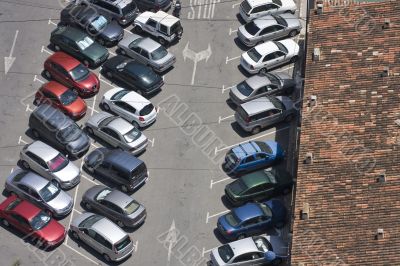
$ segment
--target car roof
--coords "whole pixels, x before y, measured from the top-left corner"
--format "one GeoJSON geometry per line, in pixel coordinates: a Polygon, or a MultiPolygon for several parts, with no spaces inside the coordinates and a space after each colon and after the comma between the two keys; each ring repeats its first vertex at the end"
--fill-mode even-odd
{"type": "Polygon", "coordinates": [[[238,240],[227,244],[231,247],[235,257],[236,256],[252,252],[259,252],[259,250],[255,244],[253,239],[251,238],[253,237],[249,237],[244,239],[238,240]]]}
{"type": "Polygon", "coordinates": [[[249,6],[253,7],[265,4],[272,3],[274,2],[271,0],[245,0],[251,5],[249,6]]]}
{"type": "Polygon", "coordinates": [[[127,235],[123,230],[106,218],[105,217],[94,223],[90,229],[92,229],[105,238],[111,242],[111,244],[114,244],[118,242],[127,236],[127,235]]]}
{"type": "Polygon", "coordinates": [[[165,26],[169,27],[176,23],[176,22],[180,21],[179,19],[161,10],[159,10],[159,11],[155,13],[151,12],[145,12],[141,15],[147,16],[161,24],[165,25],[165,26]]]}
{"type": "Polygon", "coordinates": [[[145,75],[149,72],[149,68],[146,66],[136,61],[131,60],[126,64],[125,69],[128,70],[129,73],[134,75],[138,77],[145,75]]]}
{"type": "Polygon", "coordinates": [[[62,27],[59,27],[53,31],[54,33],[55,34],[64,36],[74,41],[80,40],[88,36],[87,34],[80,30],[76,28],[72,27],[64,26],[60,26],[62,27]]]}
{"type": "Polygon", "coordinates": [[[124,135],[128,132],[134,128],[135,127],[121,117],[117,117],[107,124],[107,127],[112,129],[117,132],[118,132],[122,135],[124,135]]]}
{"type": "Polygon", "coordinates": [[[115,189],[116,190],[113,190],[103,199],[109,202],[113,203],[121,208],[125,208],[129,202],[130,203],[133,199],[131,197],[115,189]]]}
{"type": "Polygon", "coordinates": [[[150,38],[146,37],[141,39],[137,46],[149,52],[151,52],[155,50],[161,46],[162,45],[158,43],[150,38]]]}
{"type": "Polygon", "coordinates": [[[271,82],[266,76],[262,75],[254,75],[247,79],[246,82],[251,88],[256,89],[261,88],[259,87],[264,86],[272,83],[271,82]]]}
{"type": "Polygon", "coordinates": [[[242,158],[248,156],[246,155],[251,155],[261,151],[261,150],[257,144],[257,143],[253,141],[251,141],[244,143],[240,144],[233,148],[232,149],[232,150],[238,158],[242,158]]]}
{"type": "Polygon", "coordinates": [[[133,2],[132,0],[102,0],[109,3],[115,6],[121,7],[122,8],[129,4],[133,2]]]}
{"type": "Polygon", "coordinates": [[[134,169],[143,163],[143,161],[137,158],[133,155],[130,153],[117,149],[113,149],[115,150],[110,150],[105,156],[105,160],[113,165],[118,166],[124,168],[129,171],[134,169]]]}
{"type": "Polygon", "coordinates": [[[277,23],[277,22],[273,16],[269,15],[265,16],[263,16],[259,18],[258,18],[253,21],[256,26],[261,29],[263,29],[269,26],[276,25],[277,23]]]}
{"type": "Polygon", "coordinates": [[[265,215],[264,214],[258,204],[254,203],[247,203],[247,204],[237,208],[233,210],[235,214],[240,220],[240,221],[244,221],[249,219],[263,215],[265,215]]]}
{"type": "Polygon", "coordinates": [[[21,184],[23,184],[38,191],[40,190],[48,184],[49,182],[48,180],[31,171],[27,171],[26,173],[21,179],[18,183],[21,184]]]}
{"type": "Polygon", "coordinates": [[[143,107],[151,103],[150,101],[142,96],[135,92],[131,91],[122,97],[121,100],[125,102],[136,109],[136,110],[140,110],[144,108],[143,107]]]}
{"type": "Polygon", "coordinates": [[[271,101],[266,97],[261,97],[254,100],[241,104],[241,108],[250,116],[254,114],[257,114],[264,111],[274,109],[275,107],[271,101]]]}
{"type": "Polygon", "coordinates": [[[41,141],[35,141],[30,144],[27,147],[25,151],[28,152],[28,151],[31,152],[42,159],[46,162],[50,161],[51,160],[56,157],[59,153],[60,152],[50,146],[41,141]]]}
{"type": "Polygon", "coordinates": [[[55,81],[50,81],[46,83],[42,86],[42,89],[48,91],[52,93],[58,97],[59,97],[64,93],[70,89],[67,87],[55,81]]]}
{"type": "Polygon", "coordinates": [[[59,110],[52,106],[48,104],[41,104],[35,109],[31,115],[37,116],[41,119],[43,119],[42,123],[46,123],[51,125],[55,127],[56,128],[60,129],[64,127],[73,123],[74,122],[59,110]]]}
{"type": "Polygon", "coordinates": [[[60,51],[55,53],[46,60],[48,60],[52,61],[60,65],[67,71],[69,71],[81,64],[78,60],[63,52],[60,51]]]}
{"type": "Polygon", "coordinates": [[[260,185],[261,184],[267,183],[266,174],[265,176],[264,170],[260,170],[260,171],[253,172],[248,174],[241,177],[240,178],[243,182],[248,188],[260,185]]]}
{"type": "Polygon", "coordinates": [[[259,52],[261,55],[265,55],[270,53],[275,52],[279,50],[279,48],[273,41],[269,41],[258,45],[254,47],[258,53],[259,52]]]}
{"type": "Polygon", "coordinates": [[[20,215],[29,221],[33,219],[38,213],[42,210],[33,204],[25,200],[21,200],[21,201],[12,211],[20,215]]]}

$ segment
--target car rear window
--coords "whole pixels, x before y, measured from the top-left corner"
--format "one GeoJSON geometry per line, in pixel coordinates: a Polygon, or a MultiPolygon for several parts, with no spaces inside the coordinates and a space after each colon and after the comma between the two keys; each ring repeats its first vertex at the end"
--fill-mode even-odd
{"type": "Polygon", "coordinates": [[[271,244],[268,240],[263,237],[253,237],[253,240],[257,247],[261,252],[273,251],[272,245],[271,244]]]}
{"type": "Polygon", "coordinates": [[[270,208],[266,204],[260,203],[259,206],[262,211],[266,217],[267,216],[272,217],[272,212],[270,208]]]}
{"type": "Polygon", "coordinates": [[[233,213],[229,213],[225,215],[227,216],[225,217],[227,221],[230,225],[234,227],[238,225],[240,221],[239,220],[233,213]]]}
{"type": "Polygon", "coordinates": [[[232,248],[227,244],[218,248],[218,252],[220,257],[225,263],[229,261],[233,256],[234,254],[232,248]]]}
{"type": "Polygon", "coordinates": [[[264,75],[269,79],[271,83],[276,85],[280,85],[280,79],[276,76],[270,73],[265,73],[264,75]]]}
{"type": "Polygon", "coordinates": [[[111,96],[113,97],[109,98],[112,100],[119,100],[127,94],[130,92],[127,90],[122,90],[118,92],[111,96]]]}
{"type": "Polygon", "coordinates": [[[171,36],[174,32],[175,33],[179,32],[182,28],[182,27],[179,21],[178,21],[172,25],[170,30],[171,36]]]}
{"type": "Polygon", "coordinates": [[[161,46],[152,52],[151,53],[151,58],[154,60],[159,60],[165,57],[168,53],[168,51],[163,47],[161,46]]]}
{"type": "Polygon", "coordinates": [[[283,103],[278,99],[274,97],[270,97],[269,100],[271,101],[275,108],[276,108],[280,110],[284,110],[286,109],[283,103]]]}
{"type": "Polygon", "coordinates": [[[97,222],[102,219],[103,219],[103,217],[99,215],[93,215],[89,217],[82,221],[78,226],[79,227],[89,228],[91,227],[97,222]]]}
{"type": "Polygon", "coordinates": [[[140,206],[135,200],[132,200],[131,202],[127,204],[124,208],[124,212],[128,215],[129,215],[135,212],[140,206]]]}
{"type": "Polygon", "coordinates": [[[126,142],[129,143],[130,143],[138,139],[142,134],[139,129],[138,129],[134,127],[134,128],[123,136],[126,142]]]}
{"type": "Polygon", "coordinates": [[[245,110],[241,107],[238,107],[237,110],[237,114],[238,112],[239,116],[245,120],[247,120],[247,119],[249,116],[245,110]]]}
{"type": "Polygon", "coordinates": [[[288,52],[288,51],[286,47],[281,43],[279,42],[273,42],[276,44],[280,51],[284,52],[286,55],[288,52]]]}
{"type": "Polygon", "coordinates": [[[131,242],[131,238],[130,240],[129,236],[126,236],[123,240],[116,244],[115,245],[116,250],[119,251],[123,249],[128,246],[131,242]]]}
{"type": "Polygon", "coordinates": [[[243,10],[246,14],[250,14],[249,13],[251,9],[251,7],[249,3],[247,2],[249,1],[243,1],[241,4],[241,6],[243,10]]]}
{"type": "Polygon", "coordinates": [[[144,116],[145,116],[149,114],[153,111],[154,107],[151,103],[147,105],[143,107],[144,108],[140,110],[139,115],[144,116]]]}
{"type": "Polygon", "coordinates": [[[246,81],[243,81],[237,85],[237,90],[238,88],[239,92],[245,96],[249,96],[253,91],[253,90],[248,84],[246,81]]]}
{"type": "Polygon", "coordinates": [[[276,21],[277,23],[283,26],[287,27],[288,25],[285,19],[284,19],[280,16],[276,15],[272,15],[272,16],[276,21]]]}
{"type": "Polygon", "coordinates": [[[247,32],[251,34],[251,35],[255,35],[260,29],[253,21],[249,23],[248,23],[244,26],[247,32]]]}
{"type": "Polygon", "coordinates": [[[47,163],[47,164],[49,168],[52,172],[56,172],[64,168],[69,162],[65,156],[60,153],[59,154],[48,162],[47,163]]]}
{"type": "Polygon", "coordinates": [[[277,5],[282,6],[282,4],[281,0],[273,0],[271,1],[277,5]]]}
{"type": "Polygon", "coordinates": [[[262,55],[255,49],[257,48],[252,47],[254,48],[250,49],[247,53],[250,58],[255,62],[257,62],[261,59],[262,55]]]}

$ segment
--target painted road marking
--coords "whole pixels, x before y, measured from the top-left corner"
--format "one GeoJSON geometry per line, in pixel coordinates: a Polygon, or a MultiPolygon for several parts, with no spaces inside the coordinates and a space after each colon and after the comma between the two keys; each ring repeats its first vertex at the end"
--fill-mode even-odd
{"type": "Polygon", "coordinates": [[[19,136],[18,144],[24,143],[22,144],[28,144],[28,142],[24,141],[22,138],[22,136],[19,136]]]}
{"type": "Polygon", "coordinates": [[[101,264],[91,259],[85,255],[75,249],[70,246],[65,242],[62,244],[67,247],[83,257],[88,260],[92,262],[93,263],[98,264],[96,265],[101,265],[101,264]]]}
{"type": "Polygon", "coordinates": [[[240,2],[238,3],[232,4],[232,9],[233,9],[237,6],[241,4],[240,2]]]}
{"type": "Polygon", "coordinates": [[[82,177],[96,185],[99,185],[99,183],[97,183],[97,182],[82,174],[81,175],[82,177]]]}
{"type": "Polygon", "coordinates": [[[37,81],[43,84],[46,82],[42,80],[37,77],[37,75],[34,75],[34,79],[33,80],[34,82],[37,81]]]}
{"type": "Polygon", "coordinates": [[[214,181],[212,178],[210,184],[210,189],[212,189],[212,186],[215,184],[226,181],[227,180],[232,180],[230,179],[232,178],[229,177],[225,178],[218,180],[214,182],[214,181]]]}
{"type": "Polygon", "coordinates": [[[233,34],[231,33],[234,33],[238,31],[236,28],[236,30],[232,30],[232,28],[229,28],[229,36],[233,34]]]}
{"type": "Polygon", "coordinates": [[[230,115],[226,117],[223,117],[219,116],[218,120],[218,124],[222,123],[220,122],[223,121],[230,118],[234,117],[234,115],[230,115]]]}
{"type": "Polygon", "coordinates": [[[151,147],[154,147],[155,138],[151,139],[153,140],[148,139],[148,140],[151,144],[151,147]]]}
{"type": "Polygon", "coordinates": [[[210,218],[214,218],[213,217],[221,215],[229,212],[231,210],[226,210],[221,212],[220,212],[216,214],[210,215],[208,211],[207,213],[206,222],[207,225],[208,223],[210,218]]]}
{"type": "Polygon", "coordinates": [[[217,247],[206,250],[205,251],[205,247],[203,247],[202,252],[202,256],[203,258],[205,254],[208,253],[212,250],[216,248],[217,248],[217,247]]]}
{"type": "Polygon", "coordinates": [[[41,52],[41,53],[45,52],[49,54],[49,55],[53,55],[53,52],[52,52],[48,50],[43,46],[42,45],[41,52]]]}
{"type": "Polygon", "coordinates": [[[134,34],[132,32],[126,29],[123,30],[129,34],[134,34]]]}
{"type": "Polygon", "coordinates": [[[30,111],[28,112],[32,112],[35,111],[31,109],[29,104],[27,104],[26,111],[26,112],[30,111]]]}
{"type": "MultiPolygon", "coordinates": [[[[80,185],[79,183],[76,187],[74,197],[74,206],[76,203],[77,193],[79,188],[79,184],[80,185]]],[[[73,217],[73,213],[72,211],[68,225],[67,229],[68,228],[69,230],[73,217]]],[[[65,244],[67,244],[69,238],[68,234],[66,235],[65,244]]]]}
{"type": "Polygon", "coordinates": [[[229,61],[235,60],[240,58],[241,56],[241,55],[236,57],[230,58],[227,56],[226,59],[226,63],[227,65],[229,61]]]}
{"type": "Polygon", "coordinates": [[[48,22],[49,26],[50,24],[56,26],[58,25],[50,19],[52,18],[49,18],[48,22]]]}
{"type": "Polygon", "coordinates": [[[222,93],[223,95],[224,91],[229,90],[235,86],[236,85],[230,86],[225,88],[225,85],[222,85],[222,93]]]}

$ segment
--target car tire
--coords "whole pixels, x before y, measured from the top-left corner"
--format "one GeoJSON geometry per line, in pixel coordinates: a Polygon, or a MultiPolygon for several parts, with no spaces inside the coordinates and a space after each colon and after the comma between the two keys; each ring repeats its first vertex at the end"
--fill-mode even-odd
{"type": "Polygon", "coordinates": [[[40,137],[40,135],[37,130],[33,129],[31,131],[33,136],[35,139],[39,139],[40,137]]]}
{"type": "Polygon", "coordinates": [[[111,261],[110,257],[106,254],[103,254],[103,257],[106,262],[110,262],[111,261]]]}
{"type": "Polygon", "coordinates": [[[55,51],[60,51],[61,49],[58,45],[54,44],[54,47],[55,51]]]}
{"type": "Polygon", "coordinates": [[[84,202],[83,206],[84,204],[84,206],[88,211],[92,210],[92,207],[89,203],[85,202],[84,202]]]}
{"type": "Polygon", "coordinates": [[[118,220],[116,221],[118,222],[116,222],[119,227],[123,228],[124,227],[124,223],[122,221],[118,220]]]}
{"type": "Polygon", "coordinates": [[[160,37],[157,39],[160,44],[164,46],[168,43],[167,42],[164,38],[160,37]]]}
{"type": "Polygon", "coordinates": [[[89,67],[90,64],[88,60],[83,60],[83,64],[87,67],[89,67]]]}
{"type": "Polygon", "coordinates": [[[137,25],[134,27],[134,28],[137,33],[142,33],[143,31],[142,27],[137,25]]]}
{"type": "Polygon", "coordinates": [[[240,234],[237,238],[238,240],[246,238],[246,235],[244,234],[240,234]]]}
{"type": "Polygon", "coordinates": [[[140,128],[139,124],[135,121],[133,121],[132,124],[133,124],[135,128],[140,129],[140,128]]]}
{"type": "Polygon", "coordinates": [[[291,122],[293,120],[294,116],[293,114],[289,114],[287,117],[286,115],[285,122],[291,122]]]}
{"type": "Polygon", "coordinates": [[[22,159],[21,163],[24,169],[25,168],[27,170],[31,169],[30,168],[29,164],[25,161],[23,160],[22,159]]]}
{"type": "Polygon", "coordinates": [[[52,79],[52,77],[51,73],[47,70],[44,71],[44,75],[45,75],[47,79],[52,79]]]}
{"type": "Polygon", "coordinates": [[[264,74],[267,73],[268,69],[267,71],[267,68],[263,67],[265,68],[261,68],[259,71],[260,74],[264,74]]]}
{"type": "Polygon", "coordinates": [[[6,227],[10,227],[10,223],[5,219],[2,219],[2,224],[6,227]]]}
{"type": "Polygon", "coordinates": [[[93,129],[90,127],[86,127],[86,132],[87,130],[88,134],[93,136],[94,134],[93,129]]]}
{"type": "Polygon", "coordinates": [[[251,133],[253,134],[257,134],[261,131],[261,127],[260,126],[256,126],[256,127],[252,129],[251,133]]]}
{"type": "Polygon", "coordinates": [[[120,52],[121,55],[126,55],[125,49],[124,51],[121,47],[120,52]]]}
{"type": "Polygon", "coordinates": [[[275,224],[274,227],[278,229],[282,229],[284,226],[285,225],[284,222],[279,222],[275,224]]]}
{"type": "Polygon", "coordinates": [[[298,59],[298,56],[293,56],[290,61],[291,63],[295,63],[298,59]]]}
{"type": "Polygon", "coordinates": [[[110,110],[110,108],[108,104],[107,103],[103,103],[102,106],[105,111],[109,112],[110,110]]]}
{"type": "Polygon", "coordinates": [[[294,37],[298,34],[298,30],[294,30],[290,31],[290,33],[288,35],[288,37],[291,37],[289,38],[294,37]]]}

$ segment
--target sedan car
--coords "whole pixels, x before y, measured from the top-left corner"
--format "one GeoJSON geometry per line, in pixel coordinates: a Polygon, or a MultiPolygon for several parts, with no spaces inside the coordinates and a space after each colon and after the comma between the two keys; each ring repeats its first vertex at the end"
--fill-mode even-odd
{"type": "Polygon", "coordinates": [[[46,210],[46,212],[52,213],[55,218],[64,217],[72,211],[73,205],[73,200],[70,195],[62,190],[61,189],[56,181],[49,181],[42,177],[32,172],[20,169],[16,169],[6,178],[5,189],[12,194],[16,194],[21,198],[29,201],[41,208],[46,210]]]}
{"type": "Polygon", "coordinates": [[[44,66],[44,74],[46,78],[55,80],[76,92],[79,96],[84,97],[89,97],[97,94],[100,88],[100,83],[98,78],[95,74],[90,71],[76,59],[68,55],[63,52],[56,52],[45,61],[44,66]]]}
{"type": "Polygon", "coordinates": [[[138,93],[144,96],[150,96],[161,90],[162,85],[164,84],[163,79],[150,68],[134,60],[121,55],[116,56],[106,61],[102,67],[102,71],[107,78],[117,81],[124,85],[124,88],[136,91],[138,93]]]}
{"type": "Polygon", "coordinates": [[[52,105],[57,108],[70,117],[75,120],[82,118],[86,113],[87,108],[86,104],[84,100],[78,96],[76,92],[55,81],[51,81],[44,84],[40,87],[35,96],[34,104],[38,105],[45,102],[52,105]]]}
{"type": "Polygon", "coordinates": [[[142,224],[147,216],[145,207],[129,196],[118,190],[109,188],[102,185],[96,185],[85,192],[82,198],[82,204],[86,209],[103,215],[111,220],[121,227],[136,227],[142,224]]]}
{"type": "Polygon", "coordinates": [[[55,149],[41,141],[35,141],[24,146],[20,153],[20,160],[23,167],[28,170],[31,169],[49,180],[54,180],[64,189],[69,189],[80,183],[80,169],[76,166],[64,155],[55,149]]]}
{"type": "Polygon", "coordinates": [[[299,45],[295,41],[291,39],[286,39],[279,41],[271,41],[260,44],[252,48],[248,51],[242,54],[240,64],[242,68],[246,71],[251,74],[255,74],[259,72],[266,72],[272,68],[274,68],[290,62],[291,63],[295,63],[298,59],[299,49],[299,45]]]}
{"type": "Polygon", "coordinates": [[[278,236],[272,236],[268,235],[266,236],[254,236],[228,243],[219,247],[212,249],[210,253],[211,262],[211,266],[240,265],[246,265],[250,266],[257,265],[279,265],[283,260],[288,258],[289,254],[288,249],[289,251],[288,243],[278,236]]]}
{"type": "Polygon", "coordinates": [[[12,195],[0,203],[0,218],[4,226],[8,227],[12,226],[24,235],[24,239],[28,237],[35,243],[47,248],[53,247],[61,244],[64,240],[66,235],[66,231],[63,225],[62,225],[39,208],[27,201],[21,199],[14,195],[12,195]]]}
{"type": "Polygon", "coordinates": [[[242,176],[231,183],[227,184],[225,188],[225,195],[231,204],[237,206],[247,202],[265,200],[280,194],[286,194],[290,192],[294,182],[292,177],[286,170],[279,170],[276,168],[271,169],[269,168],[250,173],[242,176]]]}
{"type": "Polygon", "coordinates": [[[239,9],[239,13],[241,17],[245,22],[249,22],[254,19],[268,15],[275,14],[290,13],[294,14],[297,8],[295,2],[292,0],[244,0],[240,5],[239,9]]]}
{"type": "Polygon", "coordinates": [[[247,46],[253,46],[257,44],[263,43],[265,41],[271,41],[287,37],[293,37],[297,35],[300,31],[302,27],[299,19],[295,15],[289,14],[282,14],[280,15],[271,15],[262,17],[248,23],[239,27],[237,34],[240,41],[247,46]]]}
{"type": "Polygon", "coordinates": [[[96,42],[88,35],[84,32],[76,28],[70,27],[60,26],[51,32],[50,42],[56,51],[60,51],[61,50],[67,53],[81,61],[85,66],[96,67],[103,63],[108,58],[109,54],[108,50],[104,47],[96,42]]]}
{"type": "Polygon", "coordinates": [[[153,68],[154,71],[159,72],[163,72],[169,68],[174,64],[176,60],[175,56],[160,44],[150,38],[140,36],[136,34],[127,35],[123,40],[119,42],[118,46],[121,50],[121,54],[126,55],[140,62],[153,68]]]}
{"type": "Polygon", "coordinates": [[[146,127],[155,122],[157,115],[157,111],[151,102],[142,96],[137,93],[133,91],[129,91],[122,88],[115,88],[106,92],[103,96],[101,103],[102,107],[107,111],[111,111],[122,117],[126,120],[130,122],[137,128],[141,128],[146,127]]]}
{"type": "Polygon", "coordinates": [[[94,36],[99,43],[104,46],[112,46],[118,43],[122,39],[124,35],[124,31],[122,27],[115,20],[111,20],[100,14],[96,12],[84,5],[77,5],[73,3],[61,11],[60,22],[61,25],[68,25],[77,27],[89,32],[91,36],[94,36]]]}
{"type": "Polygon", "coordinates": [[[110,145],[110,146],[120,148],[124,150],[132,152],[134,155],[138,154],[142,152],[146,149],[148,142],[147,137],[143,134],[138,129],[128,122],[121,117],[115,116],[105,112],[101,112],[94,115],[85,123],[86,129],[90,135],[98,137],[110,145]]]}
{"type": "Polygon", "coordinates": [[[288,74],[284,73],[260,73],[243,81],[230,89],[229,97],[232,102],[236,105],[238,105],[261,97],[273,95],[291,94],[293,91],[295,86],[295,82],[288,74]]]}
{"type": "Polygon", "coordinates": [[[279,228],[283,227],[286,219],[287,210],[282,202],[278,200],[272,200],[262,203],[248,203],[240,207],[235,208],[230,212],[218,218],[217,228],[223,237],[229,240],[243,239],[248,236],[264,233],[265,231],[274,227],[279,228]]]}

